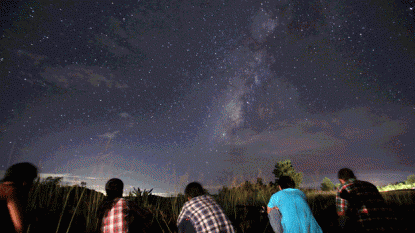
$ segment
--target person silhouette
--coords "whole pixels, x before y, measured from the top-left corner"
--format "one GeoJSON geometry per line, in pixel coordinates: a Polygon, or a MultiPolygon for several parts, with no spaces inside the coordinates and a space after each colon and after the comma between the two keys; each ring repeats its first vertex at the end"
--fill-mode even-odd
{"type": "Polygon", "coordinates": [[[0,182],[0,217],[2,221],[1,233],[6,233],[20,233],[24,232],[27,227],[27,224],[25,220],[25,211],[28,199],[28,196],[34,180],[38,177],[38,169],[32,164],[27,162],[15,164],[8,168],[3,178],[0,182]]]}
{"type": "Polygon", "coordinates": [[[344,232],[378,231],[387,232],[396,232],[397,224],[397,220],[392,209],[387,206],[377,187],[369,182],[357,180],[352,170],[348,168],[343,168],[338,171],[338,178],[341,184],[336,193],[336,207],[339,218],[339,224],[344,232]]]}
{"type": "Polygon", "coordinates": [[[200,232],[235,233],[234,229],[230,221],[221,208],[211,196],[206,194],[201,184],[197,182],[192,182],[187,185],[185,189],[185,196],[188,200],[182,208],[177,221],[177,226],[179,230],[179,233],[200,232]]]}

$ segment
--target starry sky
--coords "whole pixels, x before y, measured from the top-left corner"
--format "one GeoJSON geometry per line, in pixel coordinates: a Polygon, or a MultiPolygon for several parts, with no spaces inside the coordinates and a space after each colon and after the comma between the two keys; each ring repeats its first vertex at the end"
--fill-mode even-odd
{"type": "Polygon", "coordinates": [[[51,0],[47,1],[1,1],[0,76],[0,125],[1,171],[16,162],[28,161],[38,166],[41,173],[63,175],[76,181],[85,180],[88,187],[101,189],[108,178],[120,177],[127,187],[154,188],[155,193],[182,192],[186,183],[197,180],[213,193],[224,185],[229,186],[260,177],[266,182],[274,181],[273,169],[277,161],[290,159],[296,170],[304,173],[303,187],[318,186],[325,176],[337,183],[336,174],[341,167],[350,167],[359,178],[373,182],[377,185],[405,180],[407,176],[415,172],[415,58],[414,1],[377,0],[373,1],[293,0],[268,1],[232,0],[180,0],[98,1],[51,0]]]}

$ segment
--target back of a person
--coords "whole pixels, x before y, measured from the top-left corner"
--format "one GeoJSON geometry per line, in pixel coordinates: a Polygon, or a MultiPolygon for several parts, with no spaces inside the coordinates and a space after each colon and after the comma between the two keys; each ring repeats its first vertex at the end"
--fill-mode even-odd
{"type": "Polygon", "coordinates": [[[356,227],[362,229],[366,231],[393,231],[393,229],[396,225],[396,218],[392,209],[386,205],[383,198],[375,186],[369,182],[356,180],[350,186],[350,193],[342,193],[341,197],[349,201],[350,207],[347,213],[348,217],[356,220],[357,224],[356,227]]]}
{"type": "Polygon", "coordinates": [[[301,191],[297,189],[287,188],[277,192],[278,199],[277,204],[282,216],[282,220],[281,223],[285,232],[322,232],[320,227],[312,214],[311,210],[308,205],[305,194],[301,191]]]}
{"type": "Polygon", "coordinates": [[[38,174],[37,168],[33,164],[26,162],[14,164],[7,169],[5,174],[0,183],[0,216],[2,223],[1,232],[24,232],[28,222],[28,216],[26,216],[26,220],[24,220],[25,211],[28,199],[28,195],[32,185],[38,174]]]}
{"type": "Polygon", "coordinates": [[[101,232],[104,233],[125,233],[129,232],[127,221],[126,217],[128,209],[126,200],[122,198],[118,198],[112,201],[114,202],[114,203],[111,209],[107,210],[104,215],[102,219],[101,232]]]}
{"type": "Polygon", "coordinates": [[[233,229],[231,225],[229,220],[221,208],[211,196],[207,195],[201,195],[203,196],[194,197],[190,202],[189,200],[188,205],[191,205],[193,210],[190,217],[194,225],[196,232],[213,232],[217,233],[222,232],[233,232],[233,229]]]}

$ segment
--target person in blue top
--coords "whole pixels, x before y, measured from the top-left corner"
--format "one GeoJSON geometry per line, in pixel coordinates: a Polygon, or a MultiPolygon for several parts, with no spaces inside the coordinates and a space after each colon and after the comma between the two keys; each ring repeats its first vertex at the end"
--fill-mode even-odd
{"type": "Polygon", "coordinates": [[[273,228],[274,232],[282,232],[287,233],[291,232],[300,233],[321,233],[322,230],[315,219],[306,200],[306,195],[300,190],[295,188],[295,183],[291,177],[287,176],[281,176],[278,181],[278,185],[281,190],[271,196],[270,200],[267,206],[267,211],[271,225],[273,228]]]}

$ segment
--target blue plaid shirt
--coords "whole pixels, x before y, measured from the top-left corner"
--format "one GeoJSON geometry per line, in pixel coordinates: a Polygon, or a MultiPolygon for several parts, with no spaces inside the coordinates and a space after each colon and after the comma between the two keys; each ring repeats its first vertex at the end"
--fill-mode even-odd
{"type": "Polygon", "coordinates": [[[221,208],[211,196],[207,195],[201,195],[193,198],[185,203],[180,213],[177,222],[178,226],[184,219],[189,219],[198,233],[234,233],[234,229],[230,221],[221,208]]]}

